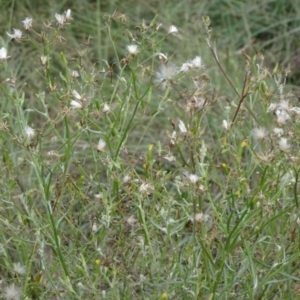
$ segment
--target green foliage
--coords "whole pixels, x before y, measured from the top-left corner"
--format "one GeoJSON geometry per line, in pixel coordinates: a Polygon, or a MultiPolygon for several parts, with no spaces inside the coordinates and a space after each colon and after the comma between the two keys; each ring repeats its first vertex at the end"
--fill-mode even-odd
{"type": "MultiPolygon", "coordinates": [[[[193,2],[152,1],[147,11],[133,1],[87,2],[50,2],[41,6],[31,1],[1,2],[10,20],[1,22],[1,29],[10,33],[28,16],[33,16],[33,23],[20,39],[2,35],[0,46],[1,94],[0,153],[2,158],[0,178],[0,270],[1,278],[0,295],[6,299],[194,299],[297,299],[299,295],[299,228],[300,224],[298,195],[299,119],[300,111],[296,98],[286,85],[288,71],[277,65],[267,69],[271,61],[257,49],[248,51],[251,40],[276,31],[276,22],[269,23],[252,12],[266,13],[273,8],[267,16],[273,20],[278,13],[294,14],[293,10],[279,2],[259,2],[250,5],[243,1],[209,1],[193,2]],[[168,33],[168,27],[174,23],[179,32],[168,33]],[[247,51],[241,56],[232,48],[237,46],[247,51]],[[217,4],[222,13],[211,9],[217,4]],[[205,8],[210,12],[211,19],[205,16],[205,8]],[[229,25],[224,32],[223,20],[229,25]],[[265,23],[258,29],[258,20],[265,23]],[[73,9],[70,17],[68,7],[73,9]]],[[[273,35],[265,45],[277,55],[273,35]]],[[[288,18],[278,22],[288,25],[288,18]]],[[[284,45],[296,42],[291,39],[284,45]]]]}

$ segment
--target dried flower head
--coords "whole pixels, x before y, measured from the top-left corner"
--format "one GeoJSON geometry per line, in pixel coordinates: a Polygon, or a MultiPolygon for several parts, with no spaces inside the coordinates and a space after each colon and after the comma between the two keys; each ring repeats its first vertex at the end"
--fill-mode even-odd
{"type": "Polygon", "coordinates": [[[287,99],[282,99],[277,106],[278,109],[285,110],[287,113],[290,109],[289,100],[287,99]]]}
{"type": "Polygon", "coordinates": [[[18,29],[13,29],[14,33],[12,34],[11,34],[7,32],[6,33],[10,39],[11,40],[13,40],[20,41],[22,37],[22,31],[18,29]]]}
{"type": "Polygon", "coordinates": [[[35,136],[35,131],[32,127],[28,126],[27,125],[24,129],[24,134],[26,138],[30,139],[35,136]]]}
{"type": "Polygon", "coordinates": [[[279,147],[279,149],[284,152],[288,152],[289,151],[291,146],[290,145],[287,139],[288,138],[280,138],[279,143],[278,141],[279,147]]]}
{"type": "Polygon", "coordinates": [[[225,120],[223,120],[222,123],[222,127],[227,131],[231,130],[230,129],[230,124],[225,120]]]}
{"type": "Polygon", "coordinates": [[[151,184],[147,183],[142,183],[139,188],[139,191],[143,194],[148,195],[154,191],[154,187],[151,184]]]}
{"type": "Polygon", "coordinates": [[[200,68],[201,66],[202,68],[202,60],[200,56],[196,56],[191,62],[192,67],[196,69],[200,68]]]}
{"type": "Polygon", "coordinates": [[[201,213],[196,213],[194,216],[194,222],[198,223],[207,222],[209,218],[209,215],[205,214],[204,215],[201,211],[201,213]]]}
{"type": "Polygon", "coordinates": [[[126,221],[129,226],[133,226],[137,221],[134,216],[135,215],[130,215],[127,219],[126,221]]]}
{"type": "Polygon", "coordinates": [[[93,232],[97,232],[98,229],[98,225],[96,220],[93,220],[92,225],[91,231],[93,232]]]}
{"type": "Polygon", "coordinates": [[[103,200],[103,193],[100,192],[100,193],[94,195],[96,199],[101,200],[103,200]]]}
{"type": "Polygon", "coordinates": [[[0,49],[0,60],[5,60],[10,57],[7,56],[7,49],[3,47],[0,49]]]}
{"type": "Polygon", "coordinates": [[[178,33],[178,30],[176,26],[172,25],[171,25],[168,30],[168,34],[171,34],[178,33]]]}
{"type": "Polygon", "coordinates": [[[71,14],[71,9],[69,9],[63,14],[57,14],[56,12],[55,16],[57,23],[57,24],[59,27],[63,27],[65,24],[67,22],[71,20],[72,20],[71,14]]]}
{"type": "Polygon", "coordinates": [[[75,70],[73,70],[71,74],[72,78],[75,78],[73,79],[80,77],[79,72],[75,70]]]}
{"type": "Polygon", "coordinates": [[[202,60],[200,56],[196,56],[193,60],[190,61],[190,60],[184,63],[183,64],[180,69],[180,71],[184,72],[188,72],[190,70],[194,69],[198,69],[202,67],[203,66],[202,64],[202,60]]]}
{"type": "Polygon", "coordinates": [[[253,135],[254,139],[259,140],[264,140],[266,138],[267,134],[267,133],[266,129],[262,127],[257,127],[259,128],[255,128],[253,131],[253,135]]]}
{"type": "Polygon", "coordinates": [[[132,56],[136,56],[139,50],[138,51],[138,46],[133,44],[131,45],[127,45],[126,48],[130,55],[132,56]]]}
{"type": "Polygon", "coordinates": [[[71,9],[69,9],[64,13],[65,19],[66,22],[72,20],[71,13],[72,15],[71,9]]]}
{"type": "Polygon", "coordinates": [[[131,182],[131,178],[130,175],[125,175],[122,181],[123,184],[127,184],[131,182]]]}
{"type": "Polygon", "coordinates": [[[97,151],[100,152],[104,152],[106,146],[106,142],[102,139],[99,139],[97,146],[97,151]]]}
{"type": "Polygon", "coordinates": [[[64,16],[56,13],[55,16],[57,23],[57,25],[61,27],[64,26],[65,20],[64,16]]]}
{"type": "Polygon", "coordinates": [[[204,108],[204,107],[206,104],[206,100],[203,98],[198,98],[195,96],[192,97],[192,98],[188,100],[185,108],[186,112],[188,112],[204,108]]]}
{"type": "Polygon", "coordinates": [[[180,71],[184,72],[188,72],[191,68],[191,66],[189,62],[185,62],[185,64],[184,62],[180,69],[180,71]]]}
{"type": "Polygon", "coordinates": [[[187,177],[189,181],[193,184],[198,183],[196,182],[200,180],[200,177],[194,174],[189,174],[187,177]]]}
{"type": "Polygon", "coordinates": [[[71,107],[75,109],[82,109],[83,107],[83,103],[84,99],[83,96],[80,95],[76,90],[72,90],[72,93],[73,97],[77,100],[72,100],[70,103],[71,107]]]}
{"type": "Polygon", "coordinates": [[[26,266],[21,265],[19,261],[18,263],[14,263],[13,265],[14,269],[15,272],[21,275],[25,274],[26,272],[26,266]]]}
{"type": "Polygon", "coordinates": [[[76,100],[82,100],[82,96],[75,90],[72,90],[72,94],[75,99],[76,97],[76,100]]]}
{"type": "Polygon", "coordinates": [[[286,123],[290,118],[290,116],[286,110],[281,109],[277,109],[275,112],[275,114],[277,117],[277,123],[282,125],[286,123]]]}
{"type": "Polygon", "coordinates": [[[44,66],[45,66],[48,60],[48,57],[46,56],[42,56],[40,57],[40,61],[43,67],[44,66]]]}
{"type": "Polygon", "coordinates": [[[26,31],[30,30],[32,27],[32,23],[33,19],[31,18],[26,17],[26,19],[22,21],[24,28],[26,31]]]}
{"type": "Polygon", "coordinates": [[[102,110],[103,113],[109,113],[110,112],[110,108],[108,104],[106,103],[105,103],[102,110]]]}
{"type": "Polygon", "coordinates": [[[271,103],[267,109],[267,112],[273,112],[277,109],[278,105],[274,103],[271,103]]]}
{"type": "Polygon", "coordinates": [[[274,134],[278,136],[279,137],[280,137],[284,134],[284,130],[281,128],[274,128],[273,130],[274,134]]]}
{"type": "Polygon", "coordinates": [[[162,89],[164,89],[165,90],[167,88],[171,81],[175,79],[179,72],[179,70],[177,66],[172,63],[169,62],[165,64],[162,64],[158,72],[155,73],[155,83],[161,85],[162,89]]]}
{"type": "Polygon", "coordinates": [[[75,100],[71,100],[70,105],[73,109],[82,109],[83,107],[82,103],[79,102],[75,100]]]}
{"type": "Polygon", "coordinates": [[[168,58],[165,54],[161,53],[156,53],[156,57],[157,55],[159,59],[163,64],[166,64],[168,62],[168,58]]]}
{"type": "Polygon", "coordinates": [[[179,125],[178,125],[180,130],[183,134],[187,134],[187,129],[183,121],[181,120],[179,120],[179,125]]]}
{"type": "Polygon", "coordinates": [[[20,300],[22,295],[22,292],[20,288],[15,286],[16,285],[12,284],[10,285],[5,287],[3,295],[4,299],[9,300],[20,300]]]}

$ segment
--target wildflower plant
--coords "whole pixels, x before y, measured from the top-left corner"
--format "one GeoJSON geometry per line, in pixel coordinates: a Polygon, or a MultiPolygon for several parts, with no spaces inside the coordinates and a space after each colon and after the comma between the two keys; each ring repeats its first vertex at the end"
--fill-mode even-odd
{"type": "Polygon", "coordinates": [[[0,262],[1,278],[0,295],[5,299],[39,298],[44,299],[100,299],[225,299],[229,297],[270,299],[277,294],[284,298],[288,291],[296,291],[300,275],[295,263],[299,260],[297,234],[299,226],[298,203],[298,127],[300,111],[295,96],[285,88],[287,71],[277,68],[270,70],[265,67],[263,55],[258,52],[251,56],[247,52],[235,79],[226,71],[213,40],[209,17],[203,17],[201,37],[208,44],[188,58],[164,49],[172,40],[182,38],[180,26],[160,24],[157,16],[150,22],[130,23],[126,15],[117,12],[103,16],[102,34],[110,44],[112,59],[104,56],[93,59],[93,37],[78,42],[75,51],[69,44],[68,28],[76,21],[76,13],[67,8],[64,13],[55,13],[49,21],[38,25],[34,18],[26,17],[22,22],[24,27],[7,33],[7,44],[0,45],[1,93],[3,100],[1,104],[1,213],[0,262]],[[27,47],[36,55],[29,56],[27,83],[19,76],[15,61],[18,51],[27,47]],[[212,78],[212,64],[225,84],[221,90],[212,78]],[[208,61],[201,54],[209,50],[213,60],[208,61]],[[291,232],[285,233],[281,224],[288,224],[291,232]],[[123,39],[115,38],[120,31],[123,39]]]}

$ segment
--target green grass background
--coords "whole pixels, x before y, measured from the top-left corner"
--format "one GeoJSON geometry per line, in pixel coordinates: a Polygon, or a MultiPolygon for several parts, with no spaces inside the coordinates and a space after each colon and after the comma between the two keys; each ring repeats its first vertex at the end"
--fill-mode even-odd
{"type": "MultiPolygon", "coordinates": [[[[299,299],[299,258],[297,160],[299,143],[296,137],[299,132],[297,121],[287,129],[293,132],[293,157],[275,149],[276,158],[265,163],[257,160],[252,146],[244,149],[241,143],[251,144],[251,130],[258,125],[245,106],[241,109],[237,125],[227,136],[221,126],[223,118],[231,120],[225,108],[229,102],[238,103],[238,98],[220,71],[205,40],[202,17],[207,15],[211,18],[212,38],[219,60],[240,93],[246,65],[243,51],[252,56],[263,53],[267,68],[291,69],[286,85],[297,97],[299,78],[299,34],[300,10],[299,1],[223,1],[219,0],[203,1],[10,1],[0,0],[0,45],[8,48],[11,58],[0,74],[2,87],[7,77],[17,78],[16,89],[2,89],[0,105],[3,120],[9,122],[9,134],[1,134],[2,173],[1,177],[0,260],[1,290],[4,295],[6,283],[21,286],[26,299],[299,299]],[[144,80],[132,77],[130,68],[122,69],[120,61],[126,54],[126,46],[132,42],[131,33],[148,45],[138,27],[155,19],[164,26],[157,36],[163,38],[165,30],[172,24],[178,27],[179,34],[166,37],[156,50],[165,53],[178,65],[200,54],[211,82],[207,95],[211,100],[216,93],[216,103],[207,113],[191,118],[180,107],[180,97],[175,94],[166,95],[156,87],[151,87],[151,74],[160,67],[158,60],[150,59],[150,75],[144,80]],[[55,93],[50,92],[42,73],[39,58],[44,50],[30,43],[9,42],[6,33],[22,26],[21,21],[32,16],[35,31],[44,30],[43,23],[54,19],[55,13],[61,13],[71,8],[74,20],[60,32],[67,42],[53,46],[51,53],[51,70],[58,87],[55,93]],[[67,103],[66,90],[70,89],[64,56],[70,69],[78,67],[80,51],[89,40],[89,47],[81,62],[85,72],[83,84],[74,83],[71,87],[92,98],[92,129],[107,137],[110,157],[89,149],[97,145],[98,137],[82,129],[88,119],[83,115],[71,115],[68,126],[61,114],[61,103],[67,103]],[[177,123],[179,117],[193,129],[187,146],[183,141],[176,153],[183,161],[169,164],[163,160],[172,130],[170,119],[177,123]],[[20,146],[17,138],[25,122],[46,134],[35,139],[40,155],[36,155],[32,145],[20,146]],[[185,173],[201,173],[204,192],[187,182],[178,193],[178,187],[185,173]],[[52,118],[60,114],[53,124],[47,123],[41,114],[32,113],[33,108],[44,110],[43,91],[52,118]],[[193,213],[204,211],[211,217],[208,225],[198,226],[193,220],[193,213]],[[114,65],[112,77],[90,74],[105,67],[105,61],[114,65]],[[96,114],[104,102],[109,102],[115,115],[104,117],[96,114]],[[54,144],[61,156],[57,165],[43,155],[53,149],[54,144]],[[148,197],[139,191],[140,182],[150,182],[155,188],[148,197]],[[26,276],[20,276],[12,269],[15,262],[20,262],[27,267],[26,276]],[[124,24],[109,19],[114,12],[122,13],[128,22],[124,24]],[[204,151],[208,152],[204,165],[200,163],[202,154],[194,157],[193,150],[204,151]],[[126,186],[121,183],[127,173],[136,180],[126,186]],[[90,231],[94,220],[100,226],[96,234],[90,231]],[[131,97],[141,102],[140,107],[126,101],[131,97]],[[121,85],[118,75],[126,78],[128,85],[121,85]],[[48,200],[55,208],[55,214],[49,213],[48,200]],[[24,99],[24,103],[18,106],[11,99],[24,99]],[[127,147],[117,148],[123,138],[127,147]],[[102,193],[102,199],[95,200],[96,193],[102,193]],[[127,221],[133,214],[136,224],[127,221]],[[18,118],[24,112],[24,123],[18,118]],[[149,143],[155,146],[152,154],[149,143]],[[296,180],[289,182],[288,175],[296,180]]],[[[272,131],[272,115],[266,113],[268,105],[275,100],[262,91],[261,80],[246,100],[258,122],[272,131]]],[[[144,62],[152,53],[152,47],[145,47],[138,62],[144,62]]],[[[131,68],[140,75],[138,64],[131,68]]],[[[275,89],[269,77],[265,82],[275,89]]],[[[257,76],[254,63],[251,70],[257,76]]]]}

